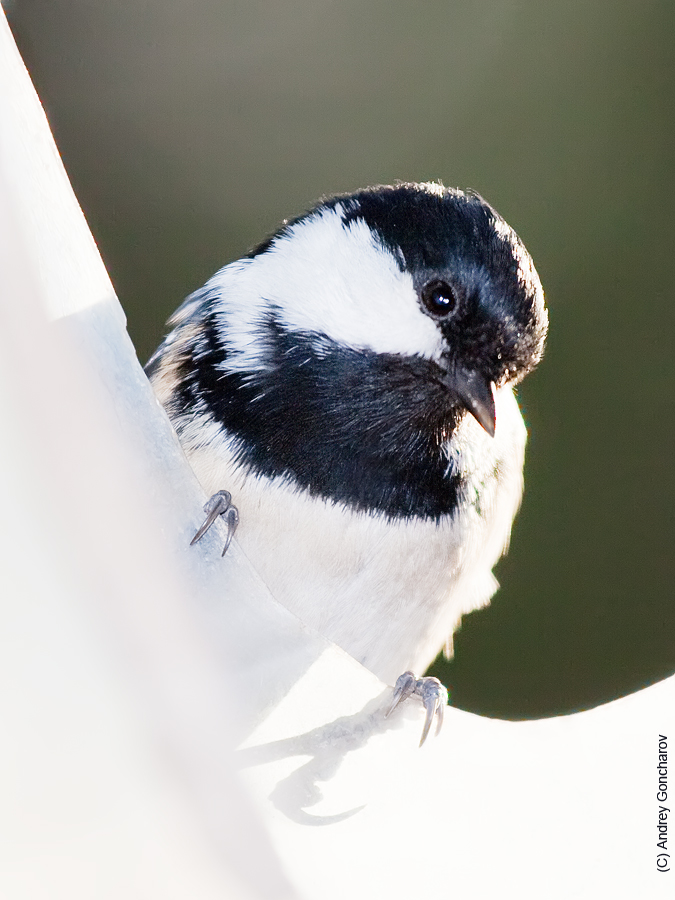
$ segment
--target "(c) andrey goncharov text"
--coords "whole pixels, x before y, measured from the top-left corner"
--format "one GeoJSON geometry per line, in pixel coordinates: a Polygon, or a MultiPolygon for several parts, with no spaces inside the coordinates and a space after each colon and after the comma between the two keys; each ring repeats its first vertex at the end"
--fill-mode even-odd
{"type": "Polygon", "coordinates": [[[658,820],[658,837],[657,846],[659,850],[656,862],[658,871],[663,872],[670,871],[670,856],[668,852],[668,817],[670,810],[665,804],[668,800],[667,761],[667,737],[660,734],[658,748],[658,784],[657,799],[659,803],[658,820]]]}

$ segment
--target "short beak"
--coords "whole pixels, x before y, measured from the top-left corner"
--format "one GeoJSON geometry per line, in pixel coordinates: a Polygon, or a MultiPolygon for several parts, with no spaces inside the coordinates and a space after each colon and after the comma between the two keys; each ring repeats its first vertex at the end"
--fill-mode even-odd
{"type": "Polygon", "coordinates": [[[496,416],[495,405],[493,393],[493,384],[478,372],[456,367],[445,375],[441,380],[444,385],[455,394],[465,407],[492,438],[495,434],[496,416]]]}

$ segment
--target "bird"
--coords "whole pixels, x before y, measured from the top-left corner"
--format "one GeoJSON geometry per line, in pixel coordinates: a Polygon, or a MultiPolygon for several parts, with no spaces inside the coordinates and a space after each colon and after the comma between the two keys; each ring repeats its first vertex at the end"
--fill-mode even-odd
{"type": "Polygon", "coordinates": [[[463,615],[488,604],[498,585],[491,570],[508,547],[512,524],[521,502],[526,429],[513,388],[541,361],[548,325],[544,293],[530,254],[514,230],[478,192],[429,183],[400,182],[322,198],[306,212],[288,221],[245,256],[225,266],[186,299],[168,322],[169,332],[147,364],[146,372],[207,495],[206,519],[193,542],[222,514],[228,525],[227,549],[236,527],[237,541],[277,601],[395,689],[388,715],[405,698],[416,693],[427,707],[421,744],[435,719],[439,730],[448,693],[436,678],[420,676],[442,650],[452,654],[452,639],[463,615]]]}

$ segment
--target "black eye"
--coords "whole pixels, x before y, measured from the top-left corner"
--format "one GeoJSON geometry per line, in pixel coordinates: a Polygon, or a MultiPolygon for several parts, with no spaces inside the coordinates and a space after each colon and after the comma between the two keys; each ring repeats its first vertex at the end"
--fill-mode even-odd
{"type": "Polygon", "coordinates": [[[436,317],[446,317],[454,313],[458,305],[457,298],[453,290],[448,283],[442,280],[432,280],[423,287],[421,293],[421,298],[427,310],[436,317]]]}

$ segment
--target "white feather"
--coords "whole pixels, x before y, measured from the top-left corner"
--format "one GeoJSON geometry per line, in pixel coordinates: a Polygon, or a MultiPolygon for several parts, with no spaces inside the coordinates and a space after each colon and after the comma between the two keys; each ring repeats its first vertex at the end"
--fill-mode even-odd
{"type": "Polygon", "coordinates": [[[384,353],[422,356],[436,361],[443,350],[442,337],[434,322],[421,312],[410,274],[401,272],[392,253],[377,242],[365,222],[358,220],[344,227],[341,206],[325,209],[295,224],[263,254],[236,262],[219,271],[205,286],[219,291],[218,313],[230,352],[227,369],[245,371],[260,368],[259,324],[272,308],[280,323],[294,330],[321,334],[346,347],[384,353]]]}

